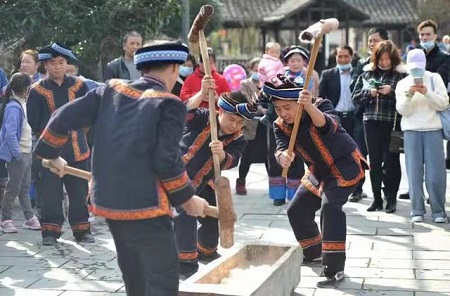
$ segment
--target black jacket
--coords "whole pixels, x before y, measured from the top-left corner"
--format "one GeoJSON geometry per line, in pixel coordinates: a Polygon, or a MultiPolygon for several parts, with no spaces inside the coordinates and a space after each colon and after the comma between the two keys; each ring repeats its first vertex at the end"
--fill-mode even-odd
{"type": "Polygon", "coordinates": [[[334,108],[336,107],[339,101],[340,97],[341,88],[340,81],[340,73],[338,68],[335,67],[330,69],[324,70],[321,75],[319,86],[319,97],[330,100],[334,108]]]}
{"type": "Polygon", "coordinates": [[[426,55],[426,70],[440,74],[440,75],[443,80],[446,88],[449,82],[450,62],[450,56],[445,52],[436,44],[434,48],[426,55]]]}
{"type": "Polygon", "coordinates": [[[103,82],[113,78],[121,79],[130,80],[130,74],[128,69],[126,66],[123,55],[107,63],[107,65],[104,70],[102,80],[103,78],[103,82]]]}

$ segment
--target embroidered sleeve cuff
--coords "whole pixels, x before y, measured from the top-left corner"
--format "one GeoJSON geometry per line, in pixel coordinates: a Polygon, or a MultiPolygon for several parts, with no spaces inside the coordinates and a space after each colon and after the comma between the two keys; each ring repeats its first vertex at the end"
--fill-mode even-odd
{"type": "Polygon", "coordinates": [[[35,152],[38,156],[44,158],[53,159],[59,157],[60,151],[65,144],[68,140],[68,136],[62,136],[55,133],[49,130],[50,129],[45,129],[36,145],[35,152]]]}
{"type": "Polygon", "coordinates": [[[195,194],[195,189],[185,170],[182,174],[176,177],[162,180],[162,185],[166,192],[168,196],[172,206],[176,207],[181,205],[195,194]]]}
{"type": "Polygon", "coordinates": [[[222,162],[221,168],[224,170],[229,169],[233,167],[234,159],[234,157],[230,154],[229,153],[225,153],[225,157],[223,161],[222,162]]]}

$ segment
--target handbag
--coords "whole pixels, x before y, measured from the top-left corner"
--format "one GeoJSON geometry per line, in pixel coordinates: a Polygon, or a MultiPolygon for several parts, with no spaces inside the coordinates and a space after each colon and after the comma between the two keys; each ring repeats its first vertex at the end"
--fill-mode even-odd
{"type": "Polygon", "coordinates": [[[392,130],[390,136],[389,151],[392,153],[404,153],[404,135],[403,131],[399,130],[396,130],[397,116],[397,112],[395,112],[393,129],[392,130]]]}

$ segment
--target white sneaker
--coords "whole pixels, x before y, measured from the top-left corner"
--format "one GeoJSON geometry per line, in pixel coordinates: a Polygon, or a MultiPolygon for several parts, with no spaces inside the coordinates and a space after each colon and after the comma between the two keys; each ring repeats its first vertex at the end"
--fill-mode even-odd
{"type": "Polygon", "coordinates": [[[434,220],[435,223],[446,223],[448,221],[447,217],[436,217],[434,220]]]}
{"type": "Polygon", "coordinates": [[[411,220],[411,221],[416,223],[419,222],[423,222],[424,220],[423,216],[413,216],[411,220]]]}

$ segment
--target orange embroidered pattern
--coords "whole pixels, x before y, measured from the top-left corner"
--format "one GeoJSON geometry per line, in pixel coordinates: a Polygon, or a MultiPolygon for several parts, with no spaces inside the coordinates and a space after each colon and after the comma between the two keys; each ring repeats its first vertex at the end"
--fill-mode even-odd
{"type": "Polygon", "coordinates": [[[171,179],[165,180],[162,181],[162,185],[168,192],[172,192],[180,190],[182,188],[184,188],[189,181],[189,178],[186,171],[181,174],[181,175],[171,179]]]}
{"type": "Polygon", "coordinates": [[[317,187],[313,184],[312,184],[308,178],[308,177],[310,174],[310,172],[306,170],[305,174],[301,180],[301,184],[309,191],[318,197],[321,198],[322,194],[322,189],[319,185],[319,187],[317,187]]]}
{"type": "Polygon", "coordinates": [[[104,217],[108,219],[117,220],[137,220],[153,218],[171,214],[168,198],[160,182],[156,184],[158,191],[159,206],[151,208],[140,209],[132,210],[122,210],[110,209],[97,206],[93,201],[91,205],[93,213],[100,216],[104,217]]]}
{"type": "Polygon", "coordinates": [[[52,91],[46,89],[39,84],[36,84],[34,88],[37,92],[46,98],[47,104],[52,114],[56,109],[55,104],[55,103],[52,91]]]}
{"type": "Polygon", "coordinates": [[[304,149],[299,146],[300,145],[295,144],[295,147],[294,147],[297,153],[298,154],[309,164],[308,167],[309,171],[313,174],[314,174],[314,167],[315,162],[314,161],[304,149]]]}
{"type": "Polygon", "coordinates": [[[41,137],[46,143],[52,147],[57,148],[64,146],[68,139],[68,136],[64,136],[58,135],[54,133],[50,130],[47,127],[43,132],[41,136],[41,137]]]}
{"type": "Polygon", "coordinates": [[[87,151],[85,153],[81,153],[78,140],[78,132],[76,131],[72,131],[71,133],[73,152],[74,150],[75,161],[79,161],[84,160],[88,158],[90,154],[90,150],[88,148],[87,151]]]}
{"type": "Polygon", "coordinates": [[[321,235],[319,233],[318,235],[312,238],[301,240],[299,243],[302,248],[305,249],[312,246],[320,244],[322,241],[321,235]]]}
{"type": "Polygon", "coordinates": [[[90,230],[90,223],[83,223],[82,224],[72,225],[71,228],[73,231],[86,231],[90,230]]]}
{"type": "Polygon", "coordinates": [[[196,251],[194,252],[179,252],[178,256],[179,260],[184,261],[192,261],[197,259],[198,257],[198,252],[196,251]]]}
{"type": "Polygon", "coordinates": [[[284,133],[289,136],[292,134],[292,129],[290,128],[286,125],[285,125],[280,117],[278,117],[275,121],[275,123],[283,132],[284,133]]]}
{"type": "Polygon", "coordinates": [[[234,161],[234,157],[231,154],[227,153],[226,152],[227,157],[227,161],[223,164],[222,168],[225,169],[227,169],[231,167],[234,161]]]}
{"type": "Polygon", "coordinates": [[[188,150],[186,154],[182,157],[184,164],[188,164],[190,161],[204,144],[209,137],[210,133],[210,130],[209,123],[203,130],[196,138],[193,144],[188,150]]]}
{"type": "Polygon", "coordinates": [[[69,95],[69,101],[75,100],[77,96],[76,92],[78,92],[80,90],[84,83],[83,80],[79,79],[77,79],[75,83],[72,87],[70,87],[68,91],[69,95]]]}
{"type": "Polygon", "coordinates": [[[213,248],[208,248],[203,246],[199,243],[197,243],[197,248],[199,252],[207,256],[212,255],[217,249],[217,247],[213,248]]]}
{"type": "Polygon", "coordinates": [[[127,97],[133,98],[134,99],[138,99],[142,96],[142,92],[132,88],[125,83],[118,79],[110,79],[109,83],[115,91],[127,97]]]}
{"type": "Polygon", "coordinates": [[[42,227],[42,231],[50,231],[58,233],[62,233],[61,232],[62,227],[58,225],[50,224],[42,224],[41,227],[42,227]]]}
{"type": "Polygon", "coordinates": [[[322,248],[323,252],[345,252],[345,242],[325,242],[325,240],[322,244],[322,248]]]}
{"type": "Polygon", "coordinates": [[[194,177],[193,180],[192,180],[196,188],[197,187],[202,183],[203,177],[209,173],[213,168],[213,161],[212,156],[202,167],[194,177]]]}
{"type": "Polygon", "coordinates": [[[149,98],[158,98],[169,97],[175,99],[180,100],[179,97],[171,93],[167,92],[156,91],[154,90],[151,89],[144,91],[141,96],[142,99],[149,98]]]}

